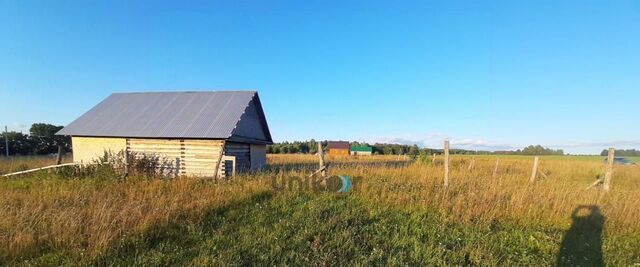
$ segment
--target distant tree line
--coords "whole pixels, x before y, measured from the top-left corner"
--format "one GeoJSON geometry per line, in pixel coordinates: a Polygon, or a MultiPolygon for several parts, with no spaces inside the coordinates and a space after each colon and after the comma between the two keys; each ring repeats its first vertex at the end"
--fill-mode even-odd
{"type": "MultiPolygon", "coordinates": [[[[442,154],[444,149],[420,148],[416,145],[408,145],[394,144],[376,143],[372,145],[366,143],[354,142],[350,142],[350,146],[369,146],[373,148],[373,153],[381,155],[423,155],[442,154]]],[[[556,150],[545,148],[539,145],[534,146],[532,145],[521,150],[509,151],[480,151],[460,149],[450,149],[451,154],[486,155],[492,154],[505,155],[564,155],[564,151],[560,149],[556,150]]],[[[313,154],[317,153],[317,141],[312,139],[307,141],[282,142],[267,146],[267,153],[274,154],[313,154]]],[[[326,150],[328,141],[319,141],[321,143],[323,150],[326,150]]]]}
{"type": "MultiPolygon", "coordinates": [[[[640,150],[632,149],[623,149],[619,150],[615,150],[615,156],[640,156],[640,150]]],[[[601,152],[600,156],[606,156],[608,155],[608,151],[609,150],[605,149],[601,152]]]]}
{"type": "Polygon", "coordinates": [[[62,145],[64,153],[71,151],[71,144],[69,136],[56,136],[55,133],[64,127],[45,123],[34,123],[30,129],[29,134],[24,134],[20,132],[12,131],[7,133],[3,132],[0,135],[0,155],[4,156],[6,152],[5,140],[5,136],[8,137],[9,145],[9,155],[43,155],[57,153],[58,149],[58,145],[62,145]]]}
{"type": "Polygon", "coordinates": [[[492,153],[494,154],[507,155],[563,155],[565,154],[563,150],[561,149],[556,150],[543,147],[540,145],[530,145],[521,150],[520,149],[513,151],[496,151],[492,153]]]}
{"type": "MultiPolygon", "coordinates": [[[[267,153],[274,154],[313,154],[317,153],[317,146],[318,142],[321,144],[323,150],[328,149],[328,141],[318,141],[312,139],[307,141],[282,142],[267,146],[267,153]]],[[[390,155],[418,155],[422,149],[415,145],[411,146],[407,145],[391,144],[382,144],[378,143],[371,145],[367,143],[355,142],[350,142],[350,146],[369,146],[373,148],[373,154],[390,155]]]]}
{"type": "MultiPolygon", "coordinates": [[[[317,153],[317,144],[318,142],[313,139],[307,141],[283,142],[279,143],[275,143],[267,146],[267,153],[272,154],[299,154],[297,153],[306,154],[313,154],[317,153]]],[[[327,147],[327,141],[321,141],[323,149],[327,147]]]]}

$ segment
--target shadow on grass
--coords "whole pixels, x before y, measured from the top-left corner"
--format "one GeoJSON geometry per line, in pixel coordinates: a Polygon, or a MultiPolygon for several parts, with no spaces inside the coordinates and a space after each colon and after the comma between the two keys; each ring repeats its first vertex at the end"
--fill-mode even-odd
{"type": "Polygon", "coordinates": [[[557,258],[557,266],[604,266],[602,246],[602,235],[605,221],[605,217],[602,215],[598,206],[592,205],[590,206],[579,206],[572,212],[572,224],[569,230],[566,232],[561,245],[560,252],[557,258]]]}

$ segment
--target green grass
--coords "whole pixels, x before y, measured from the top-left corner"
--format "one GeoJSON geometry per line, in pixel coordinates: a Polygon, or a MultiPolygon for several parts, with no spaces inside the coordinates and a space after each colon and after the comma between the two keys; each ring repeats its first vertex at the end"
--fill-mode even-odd
{"type": "MultiPolygon", "coordinates": [[[[556,264],[559,246],[565,233],[562,229],[525,227],[497,221],[488,226],[475,226],[444,222],[437,214],[426,209],[396,209],[380,207],[351,195],[295,193],[263,193],[210,211],[201,220],[184,222],[153,229],[144,235],[128,237],[100,257],[87,261],[81,254],[67,251],[57,251],[24,261],[13,262],[19,265],[117,265],[121,266],[210,265],[224,266],[233,265],[290,265],[299,266],[354,265],[367,266],[371,265],[490,266],[547,266],[556,264]]],[[[615,265],[626,265],[640,261],[640,253],[633,247],[617,250],[623,254],[610,253],[607,261],[615,265]]],[[[637,239],[621,238],[621,242],[629,242],[634,246],[640,245],[637,239]]],[[[594,263],[598,259],[582,259],[581,263],[594,263]]]]}
{"type": "MultiPolygon", "coordinates": [[[[139,265],[262,265],[286,264],[291,265],[441,265],[550,265],[554,263],[556,246],[562,236],[562,230],[545,231],[521,228],[497,223],[487,228],[477,228],[456,224],[443,223],[435,213],[416,210],[401,210],[380,208],[353,197],[325,194],[316,195],[308,194],[282,193],[278,194],[263,194],[213,210],[202,221],[192,221],[156,229],[144,237],[132,237],[95,260],[82,264],[139,265]]],[[[58,265],[75,264],[83,260],[81,255],[58,251],[19,263],[27,265],[58,265]]]]}

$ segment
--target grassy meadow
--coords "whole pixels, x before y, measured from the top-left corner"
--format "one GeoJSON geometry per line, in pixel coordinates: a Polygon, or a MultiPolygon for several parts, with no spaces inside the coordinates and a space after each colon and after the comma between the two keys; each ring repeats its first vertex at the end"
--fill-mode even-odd
{"type": "MultiPolygon", "coordinates": [[[[317,167],[317,158],[310,155],[268,155],[268,169],[264,172],[241,175],[230,181],[216,181],[194,178],[153,178],[142,175],[133,175],[125,179],[108,169],[97,169],[89,175],[77,176],[70,172],[40,172],[0,180],[0,265],[151,265],[302,265],[325,266],[329,265],[534,266],[635,266],[640,265],[640,166],[615,166],[611,191],[605,194],[599,189],[584,190],[605,172],[601,157],[555,156],[541,157],[539,181],[529,184],[533,158],[524,156],[501,156],[495,177],[496,156],[451,156],[450,186],[443,188],[443,158],[414,160],[404,156],[328,157],[330,175],[349,175],[355,185],[349,193],[318,192],[311,190],[304,178],[317,167]]],[[[55,158],[20,158],[12,160],[0,160],[0,173],[48,165],[55,158]]]]}

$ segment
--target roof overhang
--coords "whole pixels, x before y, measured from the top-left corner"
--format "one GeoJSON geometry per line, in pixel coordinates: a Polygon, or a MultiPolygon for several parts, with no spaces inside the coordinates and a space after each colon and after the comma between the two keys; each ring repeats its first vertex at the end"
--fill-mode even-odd
{"type": "Polygon", "coordinates": [[[259,144],[270,145],[274,143],[272,141],[260,140],[249,138],[242,137],[238,136],[233,136],[225,140],[232,142],[244,143],[255,144],[259,144]]]}

